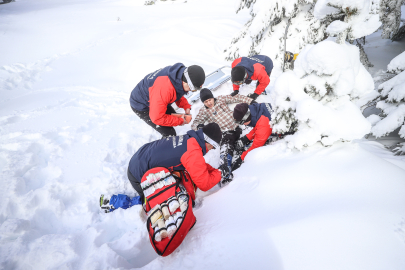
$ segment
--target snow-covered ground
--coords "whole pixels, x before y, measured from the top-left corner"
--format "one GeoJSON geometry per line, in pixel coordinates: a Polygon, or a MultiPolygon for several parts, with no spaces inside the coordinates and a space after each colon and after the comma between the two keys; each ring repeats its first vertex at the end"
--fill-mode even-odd
{"type": "MultiPolygon", "coordinates": [[[[225,188],[198,193],[197,222],[177,251],[165,258],[158,257],[150,245],[140,206],[105,214],[99,211],[99,194],[135,194],[126,176],[128,161],[141,145],[161,137],[134,115],[129,106],[129,96],[132,89],[146,74],[164,66],[182,62],[186,65],[199,64],[209,73],[219,67],[231,64],[224,60],[223,50],[249,17],[246,12],[234,13],[240,0],[197,0],[160,2],[152,6],[143,6],[144,0],[18,0],[0,7],[0,174],[2,201],[0,208],[0,269],[128,269],[142,267],[148,269],[405,269],[405,161],[403,157],[396,157],[378,142],[362,139],[325,148],[318,144],[302,151],[289,150],[283,141],[252,151],[241,169],[235,171],[235,180],[225,188]]],[[[374,33],[369,40],[377,45],[366,48],[375,69],[370,72],[374,76],[400,53],[400,44],[382,40],[374,33]]],[[[214,95],[231,93],[231,86],[229,82],[220,88],[214,95]]],[[[207,159],[214,165],[219,152],[209,152],[207,159]]],[[[270,92],[281,71],[276,70],[272,74],[270,92]]],[[[196,114],[202,102],[193,104],[192,114],[196,114]]],[[[185,133],[190,125],[177,128],[178,133],[185,133]]],[[[258,101],[271,101],[269,96],[261,96],[258,101]]],[[[245,94],[252,90],[248,86],[240,91],[245,94]]]]}

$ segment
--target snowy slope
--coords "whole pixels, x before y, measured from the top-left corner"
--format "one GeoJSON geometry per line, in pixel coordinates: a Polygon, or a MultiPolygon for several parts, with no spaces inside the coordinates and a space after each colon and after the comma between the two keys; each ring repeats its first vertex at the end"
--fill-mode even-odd
{"type": "MultiPolygon", "coordinates": [[[[223,189],[214,188],[208,192],[199,192],[195,214],[198,221],[178,250],[167,258],[158,258],[149,243],[140,206],[105,214],[99,211],[98,201],[100,194],[122,193],[136,195],[125,175],[129,159],[141,145],[161,137],[135,116],[129,106],[129,95],[135,84],[148,73],[166,65],[182,61],[185,65],[200,64],[208,73],[219,67],[231,64],[224,60],[223,50],[249,17],[246,13],[234,14],[239,1],[192,0],[159,2],[153,6],[143,6],[143,0],[107,0],[101,1],[79,0],[18,0],[9,4],[0,5],[0,144],[0,178],[3,197],[0,209],[0,269],[128,269],[140,267],[147,269],[397,269],[405,269],[405,162],[384,149],[381,144],[364,140],[336,144],[327,148],[316,145],[301,152],[288,150],[283,141],[251,152],[242,168],[235,172],[235,180],[223,189]]],[[[230,93],[232,86],[228,83],[219,89],[214,95],[230,93]]],[[[218,152],[212,151],[206,157],[215,166],[218,152]]],[[[272,72],[270,91],[281,71],[272,72]]],[[[202,102],[197,102],[191,111],[195,115],[202,102]]],[[[189,126],[177,128],[178,133],[186,132],[189,126]]],[[[260,97],[259,101],[271,101],[270,96],[260,97]]],[[[252,89],[245,87],[240,92],[247,94],[252,89]]]]}

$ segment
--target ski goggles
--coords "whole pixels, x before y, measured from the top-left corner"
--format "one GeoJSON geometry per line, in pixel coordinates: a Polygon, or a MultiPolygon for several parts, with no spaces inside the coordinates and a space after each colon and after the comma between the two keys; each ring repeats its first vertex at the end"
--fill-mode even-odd
{"type": "Polygon", "coordinates": [[[232,83],[235,85],[242,85],[246,80],[248,76],[248,74],[249,73],[245,72],[245,75],[242,81],[233,81],[232,83]]]}
{"type": "Polygon", "coordinates": [[[251,114],[249,108],[247,111],[240,121],[238,121],[234,119],[234,122],[237,124],[243,125],[246,121],[247,123],[247,120],[251,114]]]}
{"type": "Polygon", "coordinates": [[[193,84],[188,73],[188,67],[187,67],[184,72],[184,75],[187,81],[188,86],[189,86],[191,91],[194,92],[202,89],[202,86],[198,87],[193,85],[193,84]]]}

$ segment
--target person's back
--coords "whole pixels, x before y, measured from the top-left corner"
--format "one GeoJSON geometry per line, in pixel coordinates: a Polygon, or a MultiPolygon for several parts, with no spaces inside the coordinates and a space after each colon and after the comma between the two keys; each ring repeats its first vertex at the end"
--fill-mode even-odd
{"type": "Polygon", "coordinates": [[[175,136],[159,140],[146,144],[139,149],[130,160],[129,166],[129,170],[136,179],[140,181],[144,173],[148,170],[155,167],[159,167],[174,168],[171,170],[184,170],[184,166],[182,165],[180,160],[182,156],[187,150],[187,141],[191,138],[196,139],[204,154],[206,153],[204,138],[202,130],[197,132],[190,129],[185,135],[175,136]]]}
{"type": "Polygon", "coordinates": [[[187,134],[163,139],[146,144],[139,149],[130,160],[128,168],[128,178],[136,191],[143,197],[143,192],[140,186],[140,181],[144,173],[152,168],[159,167],[164,167],[172,171],[176,171],[187,170],[194,184],[203,191],[207,191],[215,185],[221,180],[221,175],[225,174],[219,170],[212,167],[205,162],[204,155],[212,148],[218,148],[221,140],[221,131],[217,123],[212,123],[205,126],[200,130],[196,131],[192,130],[188,131],[187,134]]]}

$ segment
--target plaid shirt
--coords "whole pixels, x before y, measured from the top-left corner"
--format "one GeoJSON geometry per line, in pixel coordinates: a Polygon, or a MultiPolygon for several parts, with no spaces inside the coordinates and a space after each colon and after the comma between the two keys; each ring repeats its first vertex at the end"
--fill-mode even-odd
{"type": "Polygon", "coordinates": [[[227,130],[234,130],[239,125],[234,122],[233,115],[233,110],[232,112],[226,104],[233,103],[246,103],[250,104],[253,99],[237,94],[239,95],[231,96],[229,95],[217,97],[213,108],[208,108],[205,106],[202,107],[195,118],[191,127],[193,130],[197,130],[197,126],[200,124],[205,124],[205,122],[211,123],[213,122],[217,123],[220,127],[221,131],[223,132],[227,130]]]}

